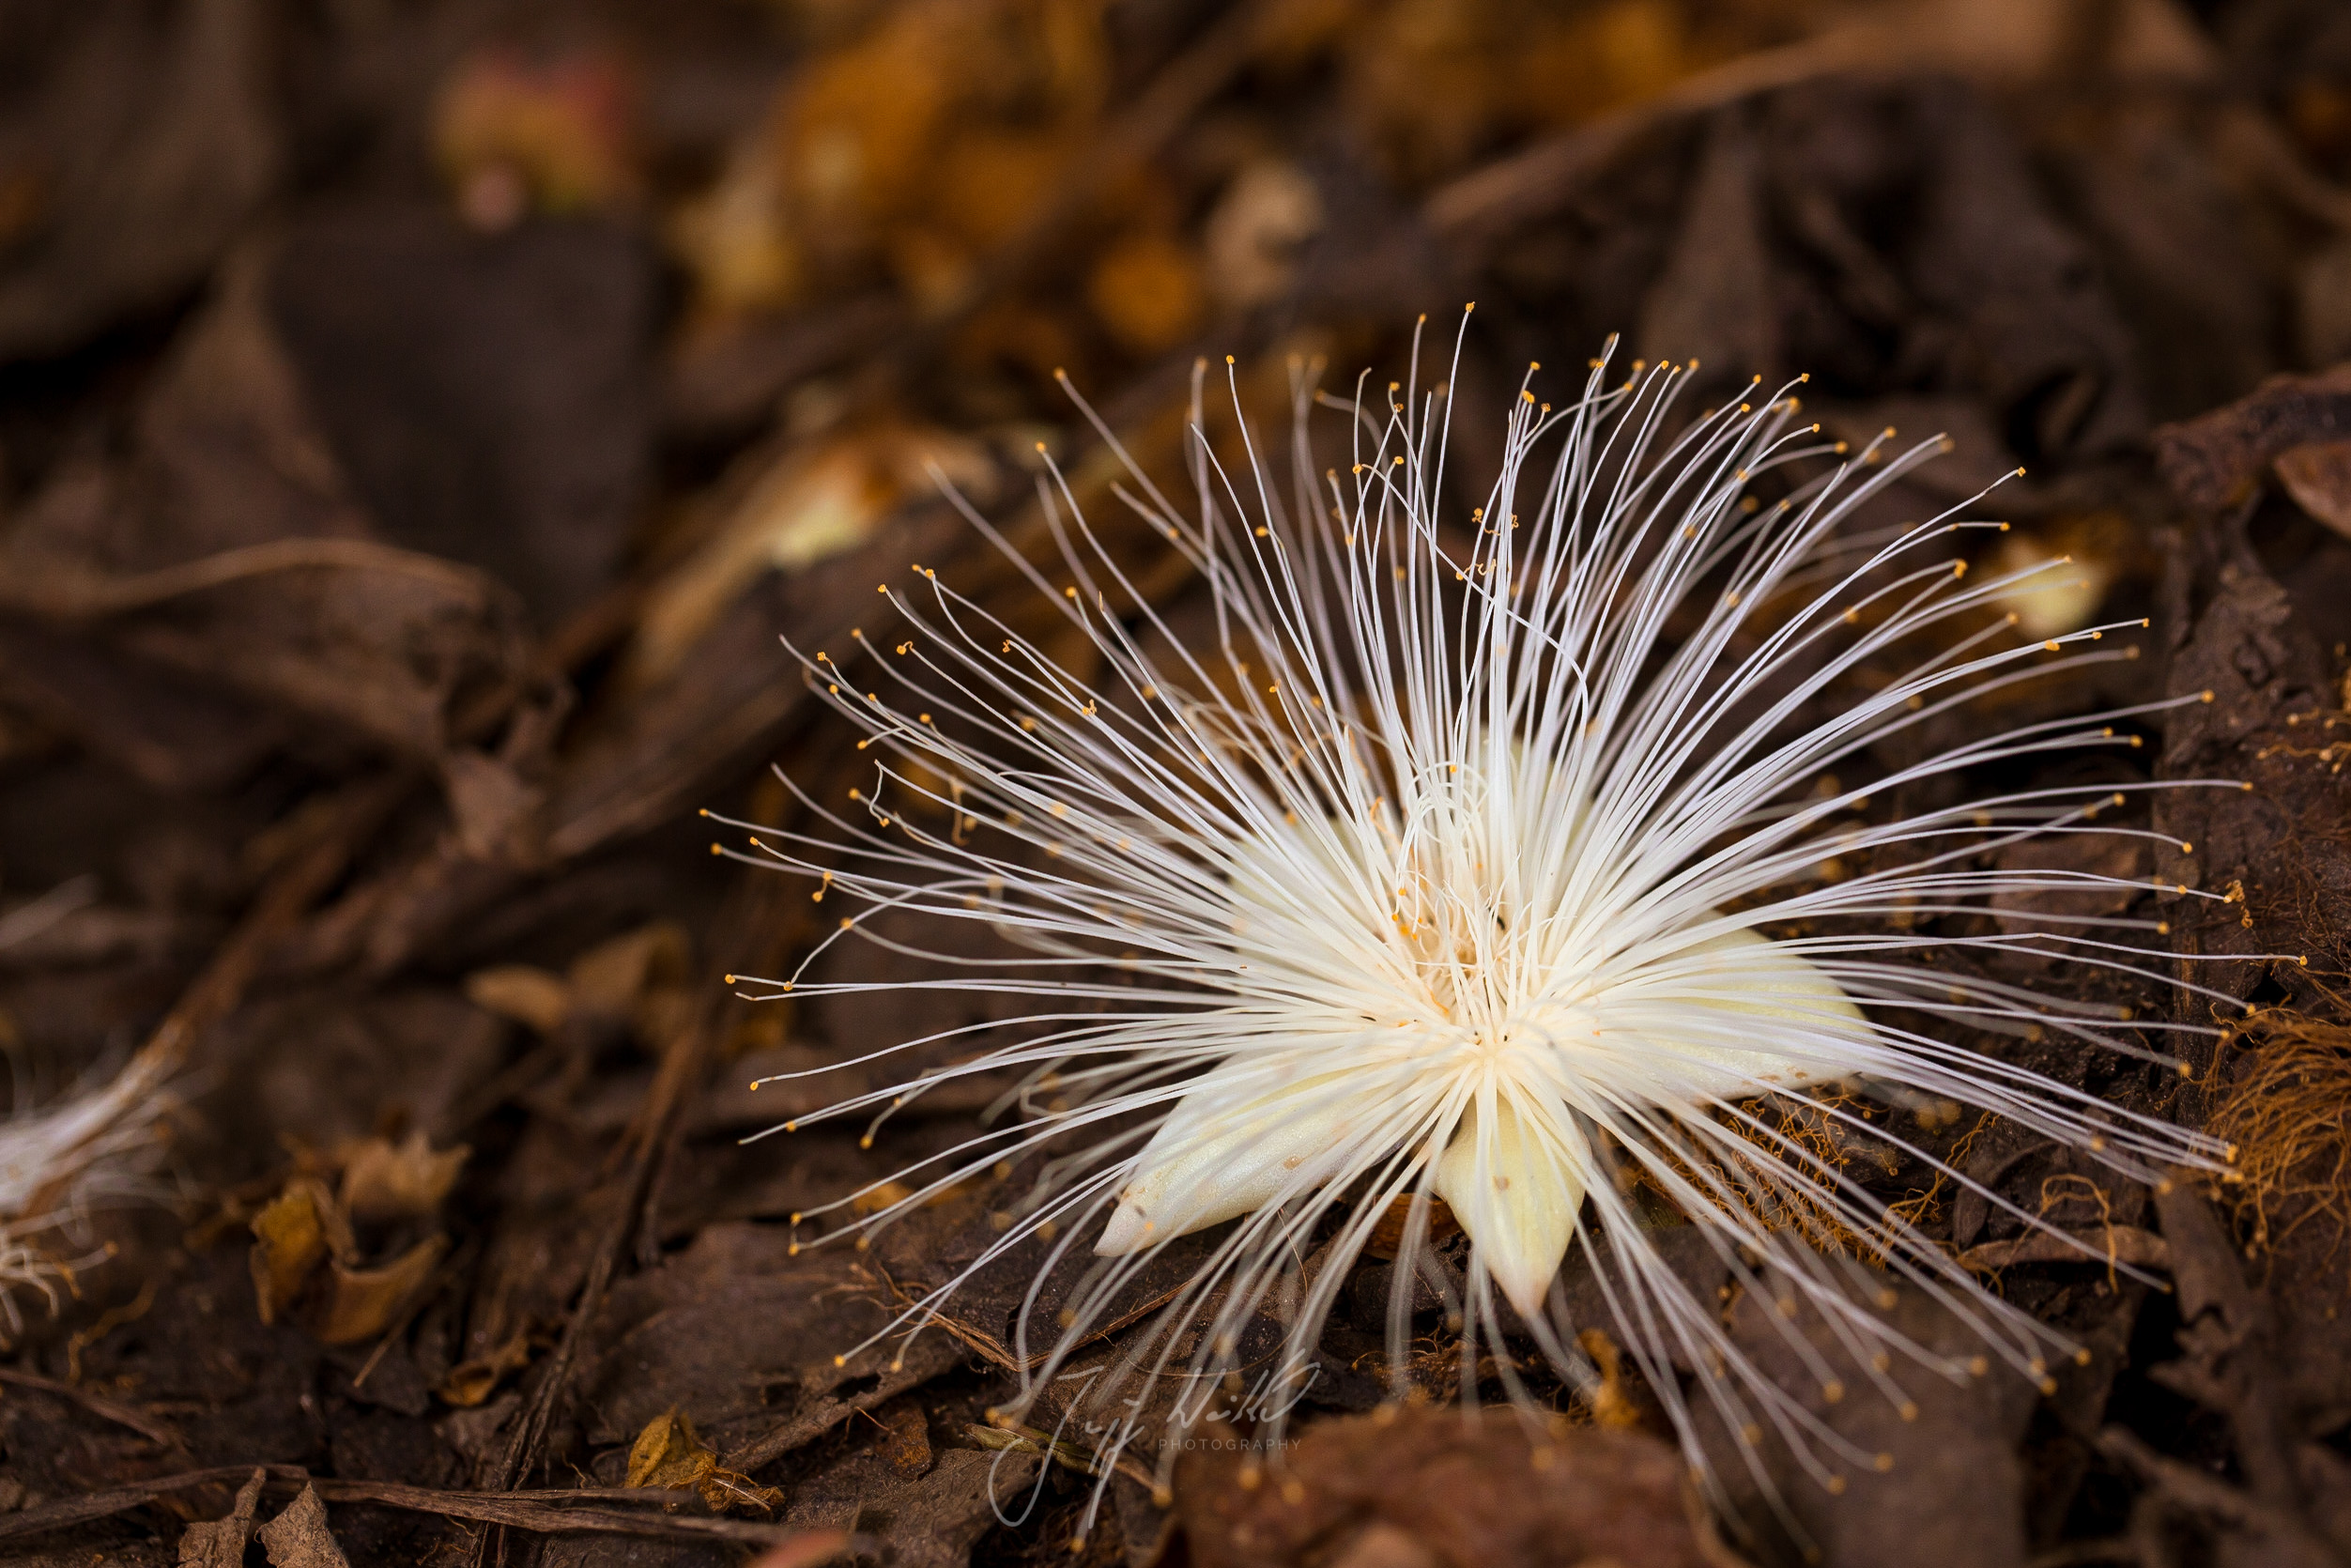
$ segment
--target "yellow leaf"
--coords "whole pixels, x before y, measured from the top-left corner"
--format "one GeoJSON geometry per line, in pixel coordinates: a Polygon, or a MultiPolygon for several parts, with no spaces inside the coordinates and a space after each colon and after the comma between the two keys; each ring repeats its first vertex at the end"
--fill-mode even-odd
{"type": "Polygon", "coordinates": [[[689,1418],[674,1407],[645,1425],[632,1446],[624,1483],[631,1487],[694,1488],[711,1508],[721,1513],[736,1505],[772,1513],[783,1500],[779,1490],[760,1485],[745,1476],[718,1466],[715,1455],[699,1438],[689,1418]]]}
{"type": "Polygon", "coordinates": [[[331,1195],[315,1177],[298,1176],[250,1222],[256,1240],[248,1257],[262,1323],[273,1323],[298,1296],[318,1264],[333,1253],[346,1256],[351,1249],[348,1228],[331,1195]]]}

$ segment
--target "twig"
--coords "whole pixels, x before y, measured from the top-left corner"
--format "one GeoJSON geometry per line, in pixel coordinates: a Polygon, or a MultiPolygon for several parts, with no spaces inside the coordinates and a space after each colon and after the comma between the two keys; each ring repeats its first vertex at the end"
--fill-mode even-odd
{"type": "MultiPolygon", "coordinates": [[[[650,1488],[496,1493],[448,1491],[402,1483],[312,1476],[297,1466],[264,1466],[272,1490],[290,1493],[309,1484],[325,1500],[375,1505],[545,1533],[599,1533],[800,1546],[794,1560],[813,1564],[843,1554],[857,1543],[846,1530],[807,1531],[777,1525],[667,1513],[675,1500],[668,1492],[650,1488]],[[596,1505],[630,1503],[645,1511],[596,1505]],[[586,1506],[565,1505],[579,1499],[586,1506]]],[[[0,1518],[0,1541],[42,1534],[129,1512],[166,1496],[248,1478],[255,1467],[229,1466],[187,1472],[58,1500],[0,1518]]]]}
{"type": "Polygon", "coordinates": [[[68,1382],[27,1372],[0,1367],[0,1384],[8,1384],[41,1391],[77,1403],[94,1414],[136,1432],[163,1447],[178,1447],[182,1439],[173,1428],[137,1407],[101,1396],[68,1382]]]}
{"type": "Polygon", "coordinates": [[[1489,239],[1554,210],[1572,197],[1575,185],[1605,166],[1617,153],[1655,125],[1868,61],[1856,35],[1840,33],[1745,55],[1692,76],[1663,94],[1598,118],[1452,181],[1434,192],[1423,204],[1421,214],[1433,232],[1448,241],[1489,239]]]}
{"type": "Polygon", "coordinates": [[[1956,1261],[1971,1269],[1996,1269],[2026,1263],[2087,1263],[2164,1269],[2171,1268],[2171,1247],[2162,1236],[2130,1226],[2113,1226],[2097,1237],[2038,1232],[2016,1238],[1984,1243],[1960,1253],[1956,1261]]]}
{"type": "Polygon", "coordinates": [[[475,602],[487,601],[498,590],[480,571],[440,558],[361,539],[298,537],[226,550],[182,564],[117,577],[90,572],[61,560],[0,561],[0,607],[42,619],[71,622],[98,619],[153,607],[184,596],[258,576],[306,568],[384,573],[418,578],[456,592],[475,602]]]}

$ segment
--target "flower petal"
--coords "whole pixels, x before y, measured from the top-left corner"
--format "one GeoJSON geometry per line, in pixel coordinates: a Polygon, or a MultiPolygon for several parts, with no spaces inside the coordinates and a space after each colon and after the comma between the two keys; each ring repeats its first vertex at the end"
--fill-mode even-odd
{"type": "Polygon", "coordinates": [[[1542,1313],[1547,1293],[1571,1243],[1586,1187],[1578,1136],[1566,1120],[1564,1106],[1557,1118],[1535,1119],[1518,1106],[1508,1094],[1497,1094],[1490,1137],[1474,1102],[1437,1166],[1435,1187],[1471,1238],[1477,1259],[1521,1314],[1531,1319],[1542,1313]]]}
{"type": "Polygon", "coordinates": [[[1122,1255],[1263,1207],[1280,1198],[1301,1167],[1327,1154],[1345,1138],[1356,1097],[1348,1092],[1345,1074],[1324,1073],[1244,1099],[1256,1079],[1237,1088],[1222,1085],[1214,1070],[1176,1105],[1138,1156],[1096,1251],[1100,1255],[1122,1255]]]}
{"type": "Polygon", "coordinates": [[[1695,984],[1708,994],[1672,997],[1673,1010],[1703,1009],[1710,1026],[1687,1035],[1661,1027],[1654,1033],[1674,1053],[1667,1068],[1688,1093],[1671,1098],[1708,1097],[1735,1099],[1752,1097],[1771,1085],[1795,1086],[1840,1075],[1863,1064],[1843,1047],[1867,1043],[1870,1031],[1860,1009],[1836,982],[1794,948],[1743,928],[1713,938],[1691,950],[1706,959],[1705,971],[1695,984]],[[1727,1044],[1729,1038],[1755,1034],[1743,1021],[1759,1019],[1803,1025],[1807,1044],[1818,1046],[1819,1055],[1727,1044]]]}

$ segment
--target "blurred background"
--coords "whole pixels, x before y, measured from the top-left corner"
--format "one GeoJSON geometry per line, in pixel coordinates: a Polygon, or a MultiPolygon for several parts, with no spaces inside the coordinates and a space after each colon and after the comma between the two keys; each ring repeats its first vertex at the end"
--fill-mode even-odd
{"type": "MultiPolygon", "coordinates": [[[[875,612],[873,584],[921,561],[1018,616],[1025,591],[938,497],[943,474],[1031,548],[1047,539],[1032,499],[1040,442],[1115,536],[1114,467],[1055,377],[1062,372],[1153,471],[1176,480],[1194,361],[1236,356],[1244,393],[1279,419],[1293,361],[1400,376],[1418,316],[1446,344],[1474,300],[1456,393],[1474,475],[1529,361],[1562,392],[1614,333],[1621,359],[1699,359],[1699,397],[1802,372],[1831,432],[1953,437],[1903,504],[1946,506],[2021,464],[2001,504],[2035,544],[2076,551],[2088,585],[2061,613],[2142,612],[2177,508],[2147,460],[2156,427],[2351,357],[2351,8],[2328,0],[0,0],[0,1033],[22,1112],[183,1024],[189,1107],[146,1175],[205,1221],[78,1274],[55,1318],[36,1291],[12,1330],[48,1376],[111,1376],[181,1412],[184,1460],[304,1462],[349,1474],[508,1485],[558,1451],[603,1469],[684,1385],[587,1359],[546,1372],[616,1268],[807,1206],[956,1133],[977,1104],[932,1103],[886,1161],[843,1138],[738,1150],[733,1137],[860,1083],[847,1071],[751,1099],[713,1088],[917,1030],[902,996],[742,1009],[714,976],[784,967],[816,929],[806,893],[711,859],[699,807],[774,822],[791,807],[767,763],[816,780],[846,773],[851,737],[818,720],[776,635],[814,650],[875,612]],[[594,1391],[593,1415],[515,1446],[515,1411],[565,1379],[594,1391]],[[300,1211],[335,1239],[305,1253],[269,1228],[300,1211]]],[[[2265,512],[2254,541],[2323,643],[2351,638],[2351,546],[2316,503],[2265,512]]],[[[13,1393],[6,1472],[36,1495],[140,1470],[146,1450],[13,1393]]],[[[798,1364],[823,1336],[765,1296],[677,1334],[798,1364]]],[[[742,1443],[762,1420],[729,1362],[696,1419],[742,1443]]],[[[1152,559],[1141,591],[1179,599],[1182,563],[1152,559]]],[[[684,1307],[640,1301],[605,1338],[684,1307]]]]}

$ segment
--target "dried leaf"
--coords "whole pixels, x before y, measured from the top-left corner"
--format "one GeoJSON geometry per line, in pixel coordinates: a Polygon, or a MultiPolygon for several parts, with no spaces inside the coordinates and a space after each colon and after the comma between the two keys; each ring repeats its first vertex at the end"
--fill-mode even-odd
{"type": "Polygon", "coordinates": [[[315,1177],[296,1176],[250,1223],[256,1239],[249,1257],[261,1322],[273,1323],[297,1298],[317,1266],[330,1255],[348,1256],[353,1248],[348,1225],[330,1192],[315,1177]]]}
{"type": "Polygon", "coordinates": [[[585,221],[521,225],[504,236],[479,237],[432,207],[389,201],[343,205],[292,227],[270,276],[270,315],[336,461],[384,537],[407,548],[471,564],[514,590],[543,631],[587,605],[610,580],[650,476],[652,409],[648,371],[656,283],[650,248],[622,225],[585,221]]]}
{"type": "Polygon", "coordinates": [[[245,1550],[253,1533],[254,1517],[268,1473],[258,1468],[237,1494],[231,1514],[219,1521],[189,1524],[179,1542],[179,1562],[183,1568],[242,1568],[245,1550]]]}
{"type": "Polygon", "coordinates": [[[782,1492],[757,1484],[747,1477],[718,1466],[715,1454],[700,1441],[689,1418],[674,1408],[650,1422],[639,1433],[630,1451],[625,1484],[633,1487],[694,1488],[713,1510],[723,1513],[731,1507],[755,1507],[771,1514],[782,1500],[782,1492]]]}
{"type": "MultiPolygon", "coordinates": [[[[1867,1457],[1837,1461],[1826,1488],[1790,1453],[1777,1429],[1748,1427],[1754,1468],[1714,1405],[1698,1407],[1699,1437],[1730,1497],[1733,1514],[1762,1532],[1775,1516],[1762,1490],[1773,1485],[1825,1568],[1867,1568],[1896,1560],[1920,1568],[2001,1568],[2025,1560],[2026,1478],[2017,1449],[2037,1398],[2032,1382],[2012,1368],[1977,1360],[1979,1374],[1955,1378],[1940,1367],[1905,1362],[1888,1373],[1899,1394],[1882,1392],[1867,1370],[1852,1365],[1847,1325],[1826,1323],[1815,1309],[1748,1288],[1729,1310],[1727,1326],[1741,1355],[1808,1412],[1806,1418],[1836,1433],[1839,1449],[1867,1457]]],[[[1852,1310],[1880,1312],[1911,1343],[1964,1365],[1983,1352],[1977,1330],[1925,1293],[1882,1280],[1871,1285],[1879,1303],[1852,1310]]]]}
{"type": "Polygon", "coordinates": [[[8,145],[21,215],[8,224],[0,272],[0,359],[21,361],[68,350],[129,312],[154,309],[199,280],[275,183],[284,160],[272,116],[270,11],[255,0],[204,0],[156,13],[81,6],[55,15],[66,25],[15,30],[10,44],[23,86],[11,96],[0,136],[8,145]]]}
{"type": "Polygon", "coordinates": [[[568,968],[567,982],[574,1006],[611,1020],[632,1020],[640,1000],[653,988],[676,986],[687,977],[691,961],[691,941],[682,926],[662,920],[599,944],[578,956],[568,968]]]}
{"type": "Polygon", "coordinates": [[[568,1018],[573,1003],[571,988],[561,976],[529,964],[507,964],[479,970],[467,976],[463,988],[468,1000],[485,1011],[524,1024],[542,1034],[552,1034],[568,1018]]]}
{"type": "Polygon", "coordinates": [[[390,1264],[371,1269],[354,1269],[338,1260],[330,1266],[330,1282],[315,1334],[325,1345],[343,1345],[369,1339],[384,1332],[416,1290],[423,1286],[448,1247],[448,1237],[437,1235],[417,1244],[390,1264]]]}
{"type": "Polygon", "coordinates": [[[876,1532],[885,1544],[887,1560],[900,1568],[960,1568],[970,1560],[974,1544],[1002,1518],[1016,1514],[1028,1493],[1040,1460],[1025,1453],[992,1453],[976,1449],[957,1448],[943,1451],[930,1471],[911,1481],[857,1462],[863,1454],[796,1485],[786,1522],[802,1527],[834,1527],[876,1532]]]}
{"type": "Polygon", "coordinates": [[[329,1528],[326,1507],[312,1485],[307,1484],[276,1518],[260,1528],[258,1533],[272,1568],[349,1568],[348,1561],[329,1528]]]}
{"type": "Polygon", "coordinates": [[[517,1331],[484,1357],[472,1358],[452,1368],[435,1392],[444,1403],[463,1409],[483,1406],[505,1376],[530,1364],[530,1345],[529,1333],[517,1331]]]}
{"type": "Polygon", "coordinates": [[[1325,226],[1325,208],[1319,191],[1303,170],[1283,160],[1251,164],[1235,178],[1206,223],[1206,283],[1227,309],[1248,309],[1281,296],[1291,286],[1298,251],[1325,226]]]}
{"type": "Polygon", "coordinates": [[[715,1464],[715,1455],[700,1442],[689,1419],[673,1407],[647,1423],[632,1443],[624,1483],[627,1486],[673,1488],[692,1485],[715,1464]]]}
{"type": "Polygon", "coordinates": [[[2291,496],[2307,514],[2346,537],[2351,537],[2351,440],[2311,443],[2290,448],[2275,458],[2276,471],[2291,496]]]}
{"type": "Polygon", "coordinates": [[[438,755],[448,742],[449,705],[458,698],[523,683],[530,662],[518,602],[485,573],[384,542],[354,499],[262,300],[269,253],[254,247],[225,268],[216,296],[184,333],[145,393],[133,459],[112,482],[116,502],[95,509],[36,505],[7,536],[0,557],[0,602],[54,623],[106,619],[113,646],[265,704],[412,754],[438,755]]]}
{"type": "Polygon", "coordinates": [[[384,1138],[366,1139],[346,1151],[339,1198],[349,1219],[362,1222],[405,1219],[429,1219],[438,1213],[471,1149],[463,1145],[435,1153],[423,1130],[415,1130],[397,1146],[384,1138]]]}
{"type": "Polygon", "coordinates": [[[528,833],[545,792],[529,783],[509,764],[470,748],[453,752],[442,762],[445,789],[459,845],[467,855],[479,861],[501,858],[527,865],[532,857],[528,833]]]}
{"type": "Polygon", "coordinates": [[[1146,234],[1132,236],[1108,249],[1096,262],[1088,283],[1088,301],[1106,328],[1131,353],[1144,357],[1163,352],[1189,338],[1198,328],[1205,313],[1206,296],[1201,263],[1188,247],[1163,235],[1146,234]]]}

